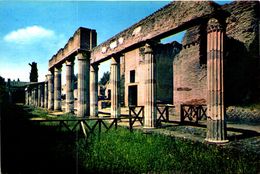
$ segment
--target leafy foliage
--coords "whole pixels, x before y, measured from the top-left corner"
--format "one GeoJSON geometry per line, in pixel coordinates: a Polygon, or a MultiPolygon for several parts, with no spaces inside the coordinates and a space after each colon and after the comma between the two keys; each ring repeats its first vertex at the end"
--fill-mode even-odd
{"type": "Polygon", "coordinates": [[[103,85],[107,85],[106,84],[110,79],[110,72],[106,71],[108,72],[105,72],[99,82],[99,84],[103,85]]]}

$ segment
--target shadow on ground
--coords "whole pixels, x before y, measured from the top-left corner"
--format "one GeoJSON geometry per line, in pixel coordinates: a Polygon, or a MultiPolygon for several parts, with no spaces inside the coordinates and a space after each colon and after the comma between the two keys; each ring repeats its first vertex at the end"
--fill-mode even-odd
{"type": "Polygon", "coordinates": [[[47,126],[43,126],[28,121],[28,119],[31,115],[20,106],[7,106],[2,110],[1,119],[1,149],[2,154],[1,160],[2,174],[28,174],[32,173],[34,174],[39,173],[43,174],[60,173],[67,173],[71,174],[76,173],[83,173],[82,169],[78,168],[76,157],[77,157],[75,142],[77,137],[68,134],[64,132],[57,132],[55,127],[47,126]],[[67,149],[71,149],[71,151],[65,150],[67,149]]]}

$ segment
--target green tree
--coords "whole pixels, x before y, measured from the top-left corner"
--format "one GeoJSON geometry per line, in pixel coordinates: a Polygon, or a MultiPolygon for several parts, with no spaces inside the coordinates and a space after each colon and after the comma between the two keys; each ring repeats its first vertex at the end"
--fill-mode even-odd
{"type": "Polygon", "coordinates": [[[110,72],[106,71],[108,72],[105,72],[99,82],[100,85],[104,85],[109,81],[110,77],[110,72]]]}
{"type": "Polygon", "coordinates": [[[37,63],[35,62],[30,63],[29,64],[31,67],[30,78],[30,82],[38,82],[38,74],[37,63]]]}
{"type": "Polygon", "coordinates": [[[1,111],[1,103],[3,102],[6,91],[6,87],[5,80],[4,78],[0,76],[0,113],[1,111]]]}

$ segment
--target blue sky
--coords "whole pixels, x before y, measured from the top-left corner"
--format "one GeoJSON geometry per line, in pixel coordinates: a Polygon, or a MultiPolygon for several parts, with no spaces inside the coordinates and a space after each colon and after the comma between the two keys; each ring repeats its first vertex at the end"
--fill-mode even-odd
{"type": "MultiPolygon", "coordinates": [[[[48,60],[61,48],[65,45],[67,41],[80,26],[95,29],[98,35],[98,45],[123,30],[135,23],[167,4],[169,1],[81,1],[0,1],[0,76],[17,80],[18,77],[21,81],[29,81],[30,66],[27,64],[34,61],[38,63],[38,67],[39,81],[43,81],[48,71],[48,60]]],[[[100,66],[100,76],[109,69],[109,63],[105,63],[100,66]]],[[[177,40],[181,40],[182,35],[178,35],[177,40]]],[[[65,77],[65,70],[63,67],[63,80],[65,77]]],[[[74,73],[77,74],[77,67],[74,73]]]]}

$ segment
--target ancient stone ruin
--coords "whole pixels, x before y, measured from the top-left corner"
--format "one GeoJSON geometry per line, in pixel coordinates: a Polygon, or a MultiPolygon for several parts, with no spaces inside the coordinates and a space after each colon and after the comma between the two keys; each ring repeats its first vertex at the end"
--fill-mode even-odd
{"type": "Polygon", "coordinates": [[[120,117],[120,103],[123,102],[126,106],[131,105],[144,106],[144,128],[156,128],[157,112],[156,107],[158,103],[170,104],[174,105],[177,114],[181,114],[182,105],[201,107],[205,105],[207,109],[207,141],[220,143],[227,141],[226,136],[225,109],[226,105],[259,100],[260,96],[260,67],[259,44],[259,2],[255,1],[245,2],[235,2],[222,6],[212,2],[203,1],[195,2],[188,2],[174,1],[99,45],[96,40],[97,34],[95,30],[80,27],[64,46],[49,61],[49,73],[46,77],[46,81],[30,87],[26,94],[26,104],[35,105],[53,110],[61,110],[61,64],[66,63],[66,112],[74,112],[74,95],[73,91],[74,85],[73,79],[74,75],[74,61],[78,61],[78,74],[77,113],[78,117],[98,116],[98,67],[101,62],[111,59],[111,73],[110,77],[111,93],[111,117],[116,118],[120,117]],[[159,43],[162,39],[182,31],[187,31],[181,43],[174,42],[166,44],[159,43]],[[124,76],[124,98],[120,97],[120,79],[124,76]]]}

